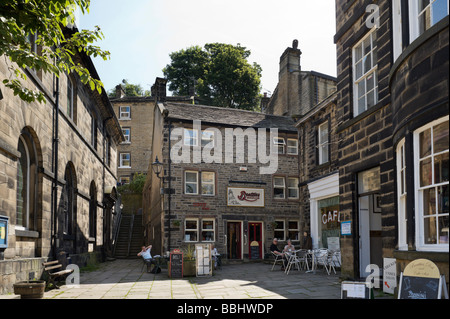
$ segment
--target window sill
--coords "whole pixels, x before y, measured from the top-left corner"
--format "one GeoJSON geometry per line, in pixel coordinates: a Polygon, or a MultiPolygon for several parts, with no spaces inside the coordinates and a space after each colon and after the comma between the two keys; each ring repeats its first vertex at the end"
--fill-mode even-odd
{"type": "Polygon", "coordinates": [[[131,121],[131,118],[119,118],[119,121],[131,121]]]}
{"type": "Polygon", "coordinates": [[[119,166],[118,169],[131,169],[131,166],[119,166]]]}
{"type": "Polygon", "coordinates": [[[39,233],[40,232],[27,230],[15,229],[15,235],[18,237],[35,238],[39,238],[39,233]]]}

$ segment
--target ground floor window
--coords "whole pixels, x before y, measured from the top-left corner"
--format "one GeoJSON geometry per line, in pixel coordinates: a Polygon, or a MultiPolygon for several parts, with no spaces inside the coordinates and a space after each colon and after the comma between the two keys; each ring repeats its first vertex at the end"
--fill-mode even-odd
{"type": "Polygon", "coordinates": [[[414,169],[416,194],[416,232],[418,235],[416,238],[416,245],[418,250],[449,251],[449,135],[449,121],[448,116],[442,119],[437,120],[419,129],[414,132],[414,143],[415,165],[414,169]]]}
{"type": "Polygon", "coordinates": [[[215,242],[215,219],[206,219],[190,218],[186,218],[185,223],[184,238],[185,242],[215,242]]]}
{"type": "Polygon", "coordinates": [[[330,248],[331,242],[335,243],[336,239],[339,240],[340,232],[340,221],[339,200],[339,196],[323,199],[318,201],[318,216],[318,240],[319,248],[330,248]]]}
{"type": "Polygon", "coordinates": [[[285,222],[282,220],[276,220],[274,225],[274,238],[276,238],[280,240],[281,241],[285,241],[285,222]]]}

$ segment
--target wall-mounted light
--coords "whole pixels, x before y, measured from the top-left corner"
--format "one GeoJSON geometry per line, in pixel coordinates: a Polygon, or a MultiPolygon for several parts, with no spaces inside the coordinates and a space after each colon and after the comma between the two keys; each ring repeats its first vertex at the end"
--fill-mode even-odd
{"type": "Polygon", "coordinates": [[[154,173],[155,173],[158,178],[162,178],[158,175],[162,172],[163,165],[160,161],[159,163],[158,157],[156,156],[155,160],[156,161],[151,164],[152,165],[152,169],[154,173]]]}

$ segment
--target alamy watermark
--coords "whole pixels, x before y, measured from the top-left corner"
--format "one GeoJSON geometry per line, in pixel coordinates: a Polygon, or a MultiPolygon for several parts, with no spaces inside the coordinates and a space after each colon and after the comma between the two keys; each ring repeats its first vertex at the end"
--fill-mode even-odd
{"type": "Polygon", "coordinates": [[[213,163],[220,164],[226,163],[245,164],[258,164],[261,175],[268,174],[275,174],[278,169],[278,146],[274,143],[278,138],[278,128],[271,128],[268,133],[266,128],[246,128],[245,130],[239,127],[235,128],[224,128],[224,137],[222,131],[213,127],[201,130],[201,121],[194,120],[192,129],[180,127],[174,128],[170,137],[175,143],[171,148],[171,157],[172,163],[198,164],[203,163],[209,164],[213,163]]]}
{"type": "Polygon", "coordinates": [[[375,4],[371,4],[366,7],[366,13],[369,13],[368,17],[366,19],[366,27],[370,29],[372,29],[374,27],[379,28],[380,26],[380,21],[379,6],[375,4]]]}

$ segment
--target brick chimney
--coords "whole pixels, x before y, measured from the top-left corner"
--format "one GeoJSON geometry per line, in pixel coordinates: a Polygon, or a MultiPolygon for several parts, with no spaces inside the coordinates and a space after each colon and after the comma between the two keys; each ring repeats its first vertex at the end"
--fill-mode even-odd
{"type": "Polygon", "coordinates": [[[116,91],[115,97],[117,98],[121,98],[125,96],[125,92],[121,84],[117,85],[115,89],[116,91]]]}
{"type": "Polygon", "coordinates": [[[151,93],[152,97],[154,97],[157,102],[164,102],[166,98],[166,91],[167,79],[157,77],[154,84],[151,88],[151,93]]]}
{"type": "Polygon", "coordinates": [[[265,113],[266,110],[270,99],[267,95],[267,92],[264,92],[263,97],[261,99],[261,112],[264,113],[265,113]]]}

